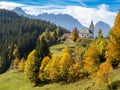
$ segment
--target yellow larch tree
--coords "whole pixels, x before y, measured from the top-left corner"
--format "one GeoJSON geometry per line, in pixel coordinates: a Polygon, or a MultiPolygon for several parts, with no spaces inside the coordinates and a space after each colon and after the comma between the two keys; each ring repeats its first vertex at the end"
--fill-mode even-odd
{"type": "Polygon", "coordinates": [[[60,60],[58,56],[53,56],[52,59],[50,67],[50,71],[49,69],[50,73],[49,76],[52,82],[53,81],[54,82],[59,80],[59,75],[60,77],[59,70],[60,72],[59,67],[60,69],[59,64],[59,62],[60,60]]]}
{"type": "Polygon", "coordinates": [[[107,47],[106,57],[108,61],[110,61],[113,67],[117,67],[120,62],[120,11],[119,11],[116,17],[113,28],[111,29],[109,37],[110,39],[109,38],[109,43],[107,47]]]}
{"type": "Polygon", "coordinates": [[[72,64],[69,69],[69,73],[68,71],[69,76],[68,80],[69,82],[72,81],[76,81],[80,79],[80,72],[81,68],[80,64],[76,62],[77,63],[72,64]]]}
{"type": "Polygon", "coordinates": [[[46,72],[44,70],[47,65],[51,59],[49,58],[51,57],[48,56],[44,57],[44,59],[42,61],[39,71],[39,77],[41,81],[45,81],[46,79],[46,72]]]}
{"type": "Polygon", "coordinates": [[[26,78],[30,80],[30,82],[32,82],[35,86],[37,84],[39,80],[38,77],[39,67],[38,67],[40,63],[38,58],[36,58],[36,50],[34,50],[31,52],[30,53],[27,58],[24,70],[24,74],[26,78]]]}
{"type": "Polygon", "coordinates": [[[64,53],[61,59],[59,65],[60,63],[60,76],[62,79],[66,81],[68,79],[68,75],[69,69],[73,62],[71,55],[68,53],[64,53]]]}
{"type": "Polygon", "coordinates": [[[19,71],[22,71],[23,73],[25,64],[25,59],[23,57],[20,61],[20,64],[19,62],[18,67],[19,71]]]}

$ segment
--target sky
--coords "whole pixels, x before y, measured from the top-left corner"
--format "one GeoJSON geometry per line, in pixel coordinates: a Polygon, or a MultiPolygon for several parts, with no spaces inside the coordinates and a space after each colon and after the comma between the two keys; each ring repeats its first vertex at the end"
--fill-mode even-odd
{"type": "Polygon", "coordinates": [[[36,15],[43,13],[58,14],[68,14],[72,16],[76,19],[82,24],[85,26],[89,26],[89,25],[92,19],[95,25],[98,21],[102,21],[109,24],[111,27],[113,26],[115,17],[120,8],[120,0],[0,0],[0,8],[3,8],[11,10],[15,8],[16,7],[21,7],[27,14],[36,15]]]}

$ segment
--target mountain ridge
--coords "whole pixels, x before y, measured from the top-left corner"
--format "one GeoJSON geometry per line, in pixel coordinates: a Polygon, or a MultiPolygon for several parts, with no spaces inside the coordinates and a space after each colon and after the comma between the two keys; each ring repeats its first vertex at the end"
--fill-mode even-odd
{"type": "MultiPolygon", "coordinates": [[[[74,30],[72,29],[76,27],[79,31],[80,30],[84,28],[88,28],[84,26],[78,21],[78,20],[71,16],[67,14],[56,14],[58,15],[54,14],[50,14],[46,13],[40,14],[36,16],[30,15],[25,13],[25,12],[22,8],[18,7],[20,8],[16,8],[12,10],[18,14],[18,15],[22,15],[26,17],[37,19],[39,19],[43,20],[48,21],[57,25],[58,26],[64,27],[65,28],[70,31],[74,30]]],[[[97,35],[98,30],[101,29],[102,29],[103,34],[106,38],[108,35],[108,33],[111,28],[110,25],[102,21],[97,22],[94,26],[95,27],[94,30],[94,37],[98,36],[97,35]]]]}
{"type": "Polygon", "coordinates": [[[94,29],[94,34],[96,38],[99,28],[100,29],[101,29],[103,33],[104,37],[107,37],[109,33],[109,31],[111,28],[108,24],[102,21],[100,21],[96,23],[94,29]]]}

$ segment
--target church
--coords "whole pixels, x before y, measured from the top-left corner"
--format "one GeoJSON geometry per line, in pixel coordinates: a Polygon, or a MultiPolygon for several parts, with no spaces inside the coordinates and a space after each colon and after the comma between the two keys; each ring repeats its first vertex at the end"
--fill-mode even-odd
{"type": "Polygon", "coordinates": [[[90,28],[86,28],[79,31],[79,37],[82,38],[94,38],[94,25],[92,20],[91,23],[89,27],[90,28]]]}

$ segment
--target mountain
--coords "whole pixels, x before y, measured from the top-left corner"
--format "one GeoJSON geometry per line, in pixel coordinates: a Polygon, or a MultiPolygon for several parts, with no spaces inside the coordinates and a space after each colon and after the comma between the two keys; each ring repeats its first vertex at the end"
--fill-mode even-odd
{"type": "Polygon", "coordinates": [[[69,15],[65,14],[57,14],[59,15],[52,14],[48,14],[46,13],[40,14],[37,16],[30,15],[25,13],[24,10],[21,9],[23,8],[17,7],[14,9],[12,10],[17,13],[17,14],[21,16],[21,15],[27,17],[37,19],[39,19],[43,20],[48,21],[57,25],[58,26],[64,27],[65,28],[71,31],[74,30],[72,29],[76,27],[80,30],[83,28],[85,28],[78,20],[69,15]]]}
{"type": "Polygon", "coordinates": [[[17,7],[12,10],[15,12],[19,15],[26,15],[25,11],[23,10],[21,9],[23,8],[17,7]]]}
{"type": "Polygon", "coordinates": [[[95,25],[94,32],[95,38],[97,36],[99,28],[100,29],[101,29],[103,33],[104,37],[107,37],[110,29],[111,29],[110,25],[109,25],[106,23],[102,21],[97,22],[95,25]]]}
{"type": "Polygon", "coordinates": [[[20,7],[17,7],[12,10],[13,11],[18,14],[18,15],[27,17],[32,18],[36,18],[36,16],[28,14],[26,14],[24,10],[20,7]]]}
{"type": "MultiPolygon", "coordinates": [[[[69,15],[65,14],[60,14],[54,15],[56,14],[50,14],[46,13],[40,14],[37,16],[30,15],[25,13],[24,10],[21,9],[23,8],[17,7],[14,9],[12,10],[18,14],[18,15],[22,15],[26,17],[37,19],[39,19],[43,20],[48,21],[57,25],[58,26],[64,27],[65,28],[71,31],[73,30],[73,28],[77,27],[79,31],[80,30],[83,28],[87,28],[81,24],[78,20],[69,15]]],[[[95,32],[94,34],[96,38],[98,30],[98,29],[102,29],[104,36],[105,37],[109,36],[108,35],[108,33],[111,28],[107,23],[100,21],[96,23],[95,26],[95,30],[94,28],[95,32]]]]}
{"type": "Polygon", "coordinates": [[[73,30],[73,28],[77,27],[79,30],[85,27],[76,19],[69,15],[65,14],[57,14],[59,15],[52,14],[42,13],[44,14],[39,14],[37,17],[40,19],[44,20],[49,21],[56,24],[57,25],[65,28],[71,31],[73,30]]]}

